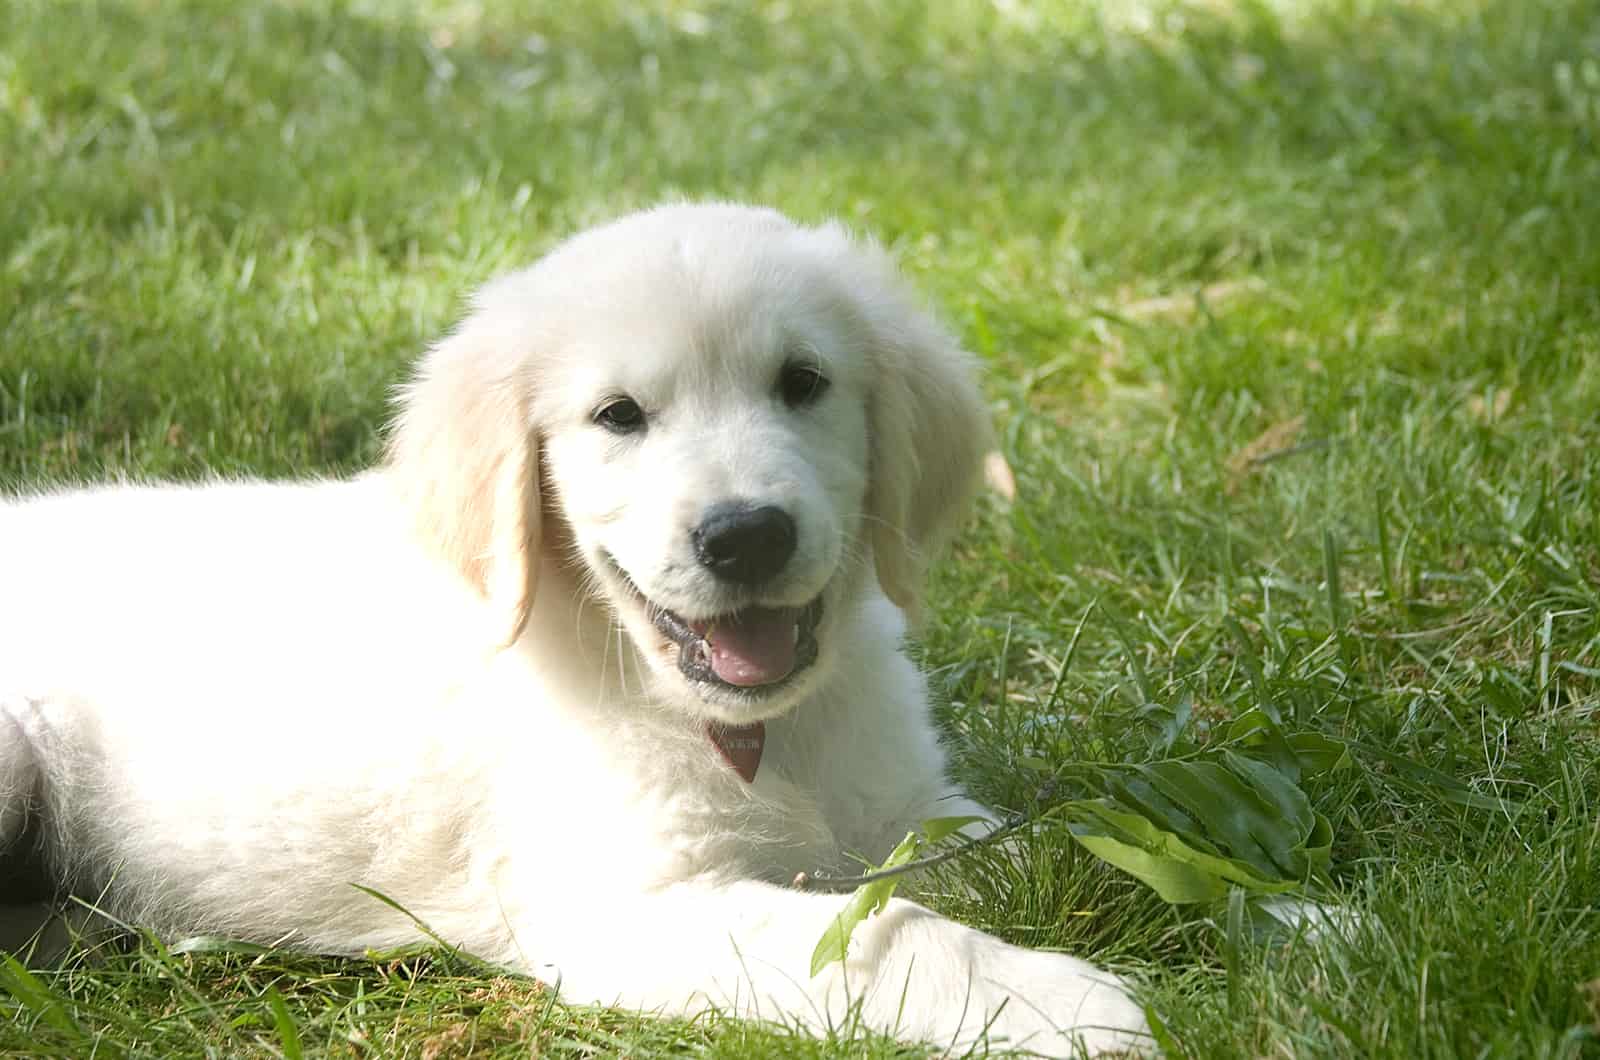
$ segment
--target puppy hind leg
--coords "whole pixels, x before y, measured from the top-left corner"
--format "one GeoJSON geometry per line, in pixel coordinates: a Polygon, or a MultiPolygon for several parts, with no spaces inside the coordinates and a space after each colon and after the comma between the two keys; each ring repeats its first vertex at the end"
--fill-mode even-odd
{"type": "Polygon", "coordinates": [[[70,948],[70,931],[51,903],[52,891],[43,860],[39,798],[43,772],[11,701],[0,700],[0,952],[17,954],[32,966],[55,964],[70,948]]]}
{"type": "Polygon", "coordinates": [[[42,806],[44,779],[43,767],[33,743],[24,730],[23,709],[28,702],[0,698],[0,906],[14,906],[46,899],[52,896],[53,889],[46,869],[42,806]]]}
{"type": "Polygon", "coordinates": [[[23,836],[30,819],[34,815],[42,778],[40,765],[19,717],[19,711],[9,699],[0,699],[0,870],[7,855],[23,836]]]}

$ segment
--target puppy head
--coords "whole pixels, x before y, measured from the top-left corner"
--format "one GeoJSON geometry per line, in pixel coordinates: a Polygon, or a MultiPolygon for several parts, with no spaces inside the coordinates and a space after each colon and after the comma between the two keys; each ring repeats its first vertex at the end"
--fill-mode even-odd
{"type": "Polygon", "coordinates": [[[581,584],[609,609],[643,663],[652,698],[697,716],[742,724],[783,713],[815,687],[847,646],[858,598],[874,576],[892,601],[915,612],[926,559],[957,521],[974,485],[989,433],[970,361],[903,291],[886,256],[834,226],[803,229],[768,211],[732,206],[674,206],[641,213],[577,236],[531,268],[486,287],[458,331],[431,351],[403,396],[389,461],[424,539],[503,613],[509,631],[523,629],[535,588],[542,513],[560,521],[561,562],[579,567],[581,584]]]}

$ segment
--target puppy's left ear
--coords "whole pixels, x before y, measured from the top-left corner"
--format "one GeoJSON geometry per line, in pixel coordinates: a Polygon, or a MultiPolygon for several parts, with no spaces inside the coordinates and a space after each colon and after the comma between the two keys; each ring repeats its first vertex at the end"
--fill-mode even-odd
{"type": "Polygon", "coordinates": [[[530,392],[523,341],[507,314],[494,313],[495,285],[479,295],[474,312],[423,357],[411,382],[401,391],[388,448],[387,472],[412,515],[420,540],[487,599],[505,625],[507,644],[519,636],[529,617],[536,582],[541,529],[538,447],[527,408],[530,392]]]}
{"type": "Polygon", "coordinates": [[[866,327],[866,347],[873,366],[869,412],[870,456],[867,528],[879,582],[886,595],[914,619],[920,610],[924,577],[928,565],[966,515],[980,479],[983,455],[992,447],[992,427],[977,379],[977,361],[957,344],[905,288],[888,256],[876,246],[857,244],[854,257],[861,273],[850,278],[853,297],[866,327]]]}

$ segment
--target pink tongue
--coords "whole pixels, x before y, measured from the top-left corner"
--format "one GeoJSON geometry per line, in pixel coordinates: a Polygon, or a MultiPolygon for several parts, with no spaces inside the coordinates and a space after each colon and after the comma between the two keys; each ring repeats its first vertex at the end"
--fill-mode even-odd
{"type": "Polygon", "coordinates": [[[706,633],[712,670],[722,680],[732,685],[743,687],[761,686],[781,680],[793,670],[796,659],[796,629],[798,614],[794,609],[774,610],[758,608],[739,613],[736,617],[720,621],[706,633]]]}

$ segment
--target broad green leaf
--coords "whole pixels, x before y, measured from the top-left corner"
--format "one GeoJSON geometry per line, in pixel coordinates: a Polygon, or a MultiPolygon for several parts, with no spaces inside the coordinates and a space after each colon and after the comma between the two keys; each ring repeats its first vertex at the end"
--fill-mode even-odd
{"type": "Polygon", "coordinates": [[[1286,740],[1295,754],[1305,775],[1314,776],[1349,768],[1354,764],[1345,742],[1316,733],[1291,734],[1286,740]]]}
{"type": "Polygon", "coordinates": [[[810,975],[814,978],[828,965],[836,961],[843,961],[848,953],[848,943],[853,931],[869,914],[877,899],[868,892],[868,887],[862,887],[853,893],[843,908],[824,932],[812,954],[810,975]]]}
{"type": "MultiPolygon", "coordinates": [[[[1099,857],[1147,882],[1167,901],[1184,902],[1218,899],[1232,883],[1256,893],[1276,893],[1296,888],[1313,875],[1325,872],[1330,861],[1331,825],[1312,810],[1309,800],[1288,774],[1252,757],[1224,749],[1220,760],[1166,761],[1102,770],[1106,798],[1071,802],[1061,808],[1075,839],[1099,857]]],[[[1277,728],[1274,719],[1261,716],[1260,728],[1277,728]]]]}
{"type": "Polygon", "coordinates": [[[1227,742],[1240,743],[1266,759],[1275,767],[1289,776],[1291,781],[1298,781],[1301,769],[1301,764],[1275,715],[1259,708],[1252,708],[1232,721],[1226,732],[1227,742]]]}
{"type": "Polygon", "coordinates": [[[1308,875],[1326,875],[1331,866],[1332,825],[1324,815],[1317,813],[1314,817],[1313,829],[1305,842],[1304,852],[1307,860],[1308,875]]]}
{"type": "Polygon", "coordinates": [[[1308,833],[1312,825],[1312,811],[1308,800],[1303,791],[1281,772],[1261,762],[1225,749],[1222,755],[1232,771],[1247,781],[1272,810],[1293,829],[1293,836],[1297,839],[1308,833]]]}
{"type": "Polygon", "coordinates": [[[1268,714],[1257,708],[1252,708],[1234,719],[1227,728],[1225,738],[1227,742],[1244,746],[1253,754],[1261,755],[1288,774],[1290,780],[1298,782],[1297,770],[1302,776],[1312,776],[1349,767],[1352,763],[1347,746],[1344,742],[1318,733],[1309,732],[1286,734],[1268,714]],[[1286,760],[1292,760],[1295,769],[1285,769],[1286,760]]]}
{"type": "Polygon", "coordinates": [[[1148,703],[1140,710],[1145,721],[1157,727],[1158,733],[1152,741],[1151,752],[1153,757],[1168,756],[1183,736],[1192,718],[1193,708],[1193,694],[1186,690],[1172,709],[1158,703],[1148,703]]]}
{"type": "MultiPolygon", "coordinates": [[[[856,890],[823,934],[813,951],[811,963],[811,975],[815,978],[828,964],[846,959],[850,939],[856,927],[869,916],[881,910],[887,903],[900,881],[899,876],[864,884],[856,890]]],[[[921,845],[921,838],[916,832],[907,834],[878,869],[897,867],[911,861],[916,855],[921,845]]]]}
{"type": "Polygon", "coordinates": [[[1210,901],[1226,893],[1227,884],[1219,878],[1175,857],[1154,854],[1136,845],[1074,825],[1072,831],[1075,839],[1094,855],[1150,886],[1165,902],[1180,904],[1210,901]]]}
{"type": "Polygon", "coordinates": [[[1116,801],[1146,817],[1159,827],[1182,836],[1191,844],[1212,854],[1221,853],[1203,834],[1203,827],[1141,776],[1118,773],[1107,778],[1110,792],[1116,801]]]}
{"type": "MultiPolygon", "coordinates": [[[[1224,747],[1217,758],[1170,760],[1127,766],[1078,766],[1085,780],[1097,780],[1105,794],[1102,798],[1076,800],[1056,806],[1075,841],[1101,859],[1143,881],[1169,903],[1215,901],[1235,886],[1253,894],[1277,894],[1296,889],[1329,868],[1332,833],[1328,820],[1314,810],[1295,780],[1301,771],[1300,753],[1282,732],[1281,721],[1272,710],[1253,710],[1234,722],[1228,739],[1246,747],[1272,745],[1286,768],[1224,747]]],[[[899,880],[893,877],[864,885],[845,903],[811,955],[813,977],[833,961],[845,959],[853,929],[886,904],[899,880]]],[[[924,846],[946,840],[981,817],[950,817],[924,820],[921,833],[909,833],[879,868],[897,867],[914,859],[924,846]]],[[[1348,767],[1344,744],[1313,735],[1301,741],[1309,771],[1348,767]]]]}
{"type": "Polygon", "coordinates": [[[1165,900],[1176,903],[1212,900],[1226,893],[1228,883],[1236,883],[1258,893],[1275,893],[1296,887],[1296,881],[1258,871],[1256,867],[1241,860],[1213,855],[1191,846],[1179,836],[1159,828],[1144,817],[1110,804],[1107,800],[1078,800],[1062,806],[1073,837],[1096,855],[1147,883],[1165,900]]]}
{"type": "Polygon", "coordinates": [[[1225,734],[1226,740],[1230,742],[1260,742],[1263,733],[1281,733],[1280,727],[1264,712],[1258,708],[1251,708],[1233,719],[1229,724],[1225,734]]]}
{"type": "Polygon", "coordinates": [[[1167,731],[1164,735],[1169,749],[1180,738],[1192,719],[1194,702],[1193,692],[1187,690],[1179,698],[1177,705],[1173,709],[1171,721],[1167,731]]]}
{"type": "Polygon", "coordinates": [[[909,832],[905,836],[879,867],[879,869],[893,868],[907,863],[915,858],[921,845],[921,837],[915,832],[909,832]]]}
{"type": "Polygon", "coordinates": [[[1141,816],[1131,813],[1107,800],[1084,800],[1069,805],[1071,810],[1084,812],[1096,819],[1103,827],[1095,829],[1151,852],[1177,857],[1218,877],[1259,890],[1269,890],[1281,883],[1291,883],[1274,874],[1267,874],[1241,859],[1210,853],[1188,843],[1184,837],[1162,830],[1141,816]]]}
{"type": "Polygon", "coordinates": [[[968,825],[984,821],[984,817],[973,815],[930,818],[920,823],[926,844],[936,844],[957,833],[968,825]]]}
{"type": "Polygon", "coordinates": [[[1250,863],[1263,877],[1272,878],[1293,874],[1290,852],[1299,838],[1277,818],[1249,785],[1219,764],[1205,761],[1185,762],[1168,761],[1134,767],[1164,793],[1200,821],[1208,838],[1231,857],[1250,863]]]}

